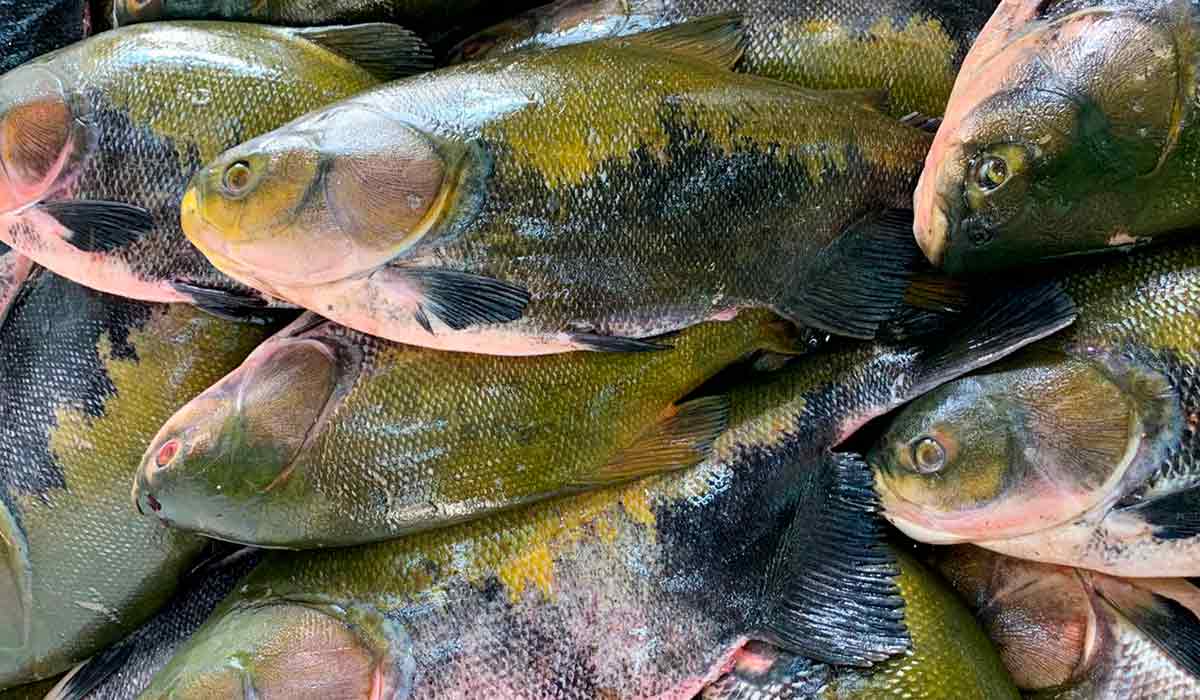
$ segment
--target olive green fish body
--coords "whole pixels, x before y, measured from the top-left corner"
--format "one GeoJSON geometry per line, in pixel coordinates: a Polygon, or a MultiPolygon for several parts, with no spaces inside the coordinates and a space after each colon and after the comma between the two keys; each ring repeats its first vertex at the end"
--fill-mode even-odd
{"type": "Polygon", "coordinates": [[[831,96],[728,71],[693,58],[621,39],[467,63],[387,86],[311,115],[230,152],[198,176],[184,204],[184,227],[192,241],[218,266],[238,278],[356,329],[410,344],[494,354],[535,354],[577,349],[610,349],[624,338],[647,338],[755,306],[826,329],[867,337],[896,304],[907,241],[903,222],[891,226],[895,236],[878,240],[865,219],[887,207],[905,207],[928,137],[844,96],[831,96]],[[830,291],[831,279],[848,279],[855,267],[870,268],[856,288],[871,298],[849,300],[847,290],[830,291]],[[835,240],[857,240],[864,247],[840,260],[835,240]],[[227,180],[235,174],[247,183],[231,198],[227,180]],[[839,236],[859,224],[862,237],[839,236]],[[376,134],[370,144],[357,135],[376,134]]]}
{"type": "Polygon", "coordinates": [[[1189,660],[1190,632],[1200,624],[1200,590],[1183,579],[1124,580],[1085,570],[1009,558],[976,547],[962,546],[942,549],[933,555],[935,564],[962,596],[1000,650],[1000,655],[1019,687],[1031,697],[1048,700],[1186,698],[1200,695],[1200,683],[1194,661],[1189,660]]]}
{"type": "Polygon", "coordinates": [[[160,527],[137,515],[129,498],[129,479],[148,440],[172,411],[239,363],[264,336],[264,331],[219,321],[187,306],[167,307],[123,300],[93,292],[44,271],[35,272],[24,284],[0,330],[0,381],[4,420],[0,424],[0,624],[0,687],[51,676],[99,651],[145,620],[167,597],[203,543],[197,538],[160,527]]]}
{"type": "Polygon", "coordinates": [[[949,97],[960,62],[997,4],[996,0],[972,0],[958,3],[923,0],[889,0],[885,2],[857,2],[853,0],[563,0],[528,12],[471,37],[456,48],[456,59],[477,59],[513,50],[538,49],[630,34],[721,13],[736,12],[744,16],[748,44],[738,70],[818,89],[887,89],[889,112],[898,117],[914,112],[932,116],[941,114],[949,97]]]}
{"type": "Polygon", "coordinates": [[[1081,309],[1080,321],[1068,332],[1037,345],[987,373],[957,381],[921,399],[899,417],[873,459],[888,516],[915,539],[943,543],[967,541],[1011,555],[1129,576],[1190,576],[1200,573],[1200,536],[1193,524],[1200,501],[1200,444],[1195,433],[1200,412],[1200,246],[1190,245],[1144,251],[1117,261],[1076,265],[1063,282],[1081,309]]]}
{"type": "Polygon", "coordinates": [[[550,496],[698,463],[724,425],[725,403],[714,399],[676,404],[708,378],[756,349],[789,349],[787,324],[764,312],[748,312],[734,321],[697,326],[673,338],[670,351],[627,354],[569,354],[515,358],[442,352],[387,342],[328,323],[290,337],[286,331],[249,359],[243,367],[180,412],[151,444],[134,493],[159,517],[174,525],[236,542],[300,548],[380,541],[550,496]]]}
{"type": "Polygon", "coordinates": [[[984,270],[1021,266],[1058,257],[1125,248],[1195,227],[1200,221],[1197,170],[1200,165],[1200,129],[1197,125],[1197,41],[1200,17],[1195,3],[1158,0],[1149,3],[1118,0],[1040,3],[1020,0],[1004,2],[964,64],[916,195],[916,234],[930,259],[956,274],[976,274],[984,270]]]}
{"type": "Polygon", "coordinates": [[[179,226],[179,202],[191,174],[221,151],[320,106],[375,85],[377,79],[339,55],[279,28],[213,23],[168,23],[130,27],[104,33],[16,69],[0,78],[0,119],[7,135],[27,145],[4,153],[6,175],[0,184],[0,239],[56,272],[95,289],[149,301],[194,301],[194,297],[174,285],[179,282],[264,304],[259,294],[219,273],[188,243],[179,226]]]}
{"type": "MultiPolygon", "coordinates": [[[[918,346],[858,345],[807,358],[732,389],[730,426],[715,442],[711,458],[692,469],[497,513],[485,519],[362,547],[270,555],[154,681],[143,697],[217,697],[212,688],[280,689],[283,677],[316,693],[329,692],[328,668],[336,668],[346,696],[581,698],[692,697],[727,671],[747,641],[792,640],[790,644],[860,664],[908,647],[893,608],[902,602],[887,582],[895,569],[872,521],[856,510],[844,521],[823,520],[828,502],[795,512],[798,500],[814,493],[810,479],[826,480],[834,490],[861,478],[854,458],[829,451],[863,423],[996,352],[1001,354],[1066,322],[1057,303],[1022,298],[1017,304],[1043,320],[1031,326],[974,328],[969,350],[958,333],[938,334],[937,343],[965,349],[948,355],[918,346]],[[838,581],[861,566],[880,576],[884,589],[862,580],[848,586],[874,602],[810,612],[817,627],[795,630],[792,608],[775,606],[777,591],[819,580],[838,581]],[[291,650],[336,645],[319,674],[290,665],[291,650]],[[828,580],[815,575],[832,560],[845,564],[828,580]],[[842,537],[830,541],[813,522],[841,528],[842,537]],[[856,543],[835,554],[823,548],[832,541],[856,543]]],[[[986,662],[964,674],[947,666],[936,671],[964,697],[977,697],[981,688],[1004,687],[997,663],[986,662]]],[[[893,675],[897,686],[924,698],[930,676],[902,671],[893,675]]],[[[1012,320],[1020,312],[988,316],[1012,320]]]]}

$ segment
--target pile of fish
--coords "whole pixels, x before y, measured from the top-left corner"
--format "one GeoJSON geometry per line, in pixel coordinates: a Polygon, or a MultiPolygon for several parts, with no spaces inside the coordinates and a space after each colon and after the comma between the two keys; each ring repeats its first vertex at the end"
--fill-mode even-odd
{"type": "Polygon", "coordinates": [[[1200,241],[1187,232],[1200,225],[1200,4],[1180,0],[561,0],[539,8],[537,0],[0,0],[0,700],[521,698],[525,699],[1200,698],[1200,422],[1200,241]]]}

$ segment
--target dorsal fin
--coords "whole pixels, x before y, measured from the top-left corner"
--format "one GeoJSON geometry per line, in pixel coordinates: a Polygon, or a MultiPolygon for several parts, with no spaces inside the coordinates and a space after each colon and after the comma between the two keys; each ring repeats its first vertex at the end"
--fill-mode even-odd
{"type": "Polygon", "coordinates": [[[410,31],[396,25],[385,23],[368,23],[351,25],[288,29],[284,31],[317,44],[360,66],[382,81],[389,81],[431,70],[433,66],[432,53],[422,39],[410,31]]]}
{"type": "Polygon", "coordinates": [[[741,58],[745,50],[744,20],[739,13],[722,13],[631,36],[619,40],[691,57],[723,69],[732,69],[741,58]]]}

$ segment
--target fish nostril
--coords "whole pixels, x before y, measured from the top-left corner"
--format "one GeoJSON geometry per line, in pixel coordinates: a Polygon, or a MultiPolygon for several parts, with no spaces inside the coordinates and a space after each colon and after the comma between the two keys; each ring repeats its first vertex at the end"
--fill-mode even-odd
{"type": "MultiPolygon", "coordinates": [[[[155,512],[161,511],[162,506],[152,494],[147,494],[147,502],[151,509],[155,512]]],[[[140,505],[139,508],[140,511],[140,505]]]]}

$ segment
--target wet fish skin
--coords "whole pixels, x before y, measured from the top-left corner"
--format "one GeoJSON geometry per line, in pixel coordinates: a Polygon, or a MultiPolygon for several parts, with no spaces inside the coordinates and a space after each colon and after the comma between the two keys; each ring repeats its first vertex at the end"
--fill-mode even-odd
{"type": "Polygon", "coordinates": [[[965,61],[915,196],[916,236],[931,261],[950,272],[966,276],[990,270],[1026,266],[1050,259],[1127,248],[1194,227],[1200,222],[1195,205],[1197,152],[1195,51],[1196,5],[1172,0],[1098,0],[1040,3],[1029,0],[1004,0],[965,61]]]}
{"type": "MultiPolygon", "coordinates": [[[[766,581],[798,582],[804,575],[769,576],[771,553],[811,532],[811,510],[789,529],[806,474],[820,476],[855,460],[831,455],[831,448],[872,417],[994,355],[1069,322],[1060,304],[1025,300],[1017,308],[1038,309],[1034,324],[938,335],[937,344],[947,352],[859,343],[807,358],[732,390],[730,428],[716,441],[714,456],[694,469],[498,513],[489,518],[374,545],[269,556],[152,683],[142,698],[216,697],[215,689],[247,686],[284,693],[314,679],[325,687],[304,686],[316,697],[478,697],[691,697],[717,678],[748,637],[763,640],[755,620],[766,581]],[[288,649],[312,651],[315,638],[335,639],[340,652],[326,655],[320,675],[293,665],[288,649]],[[240,660],[240,672],[227,662],[232,655],[240,660]],[[337,668],[335,688],[327,670],[337,668]]],[[[967,697],[1010,683],[994,663],[980,665],[984,672],[944,676],[967,697]]],[[[865,604],[854,612],[863,634],[873,636],[879,610],[865,604]]],[[[836,647],[868,653],[858,639],[837,637],[836,647]]],[[[857,511],[846,522],[871,529],[870,520],[857,511]]],[[[768,613],[762,625],[787,625],[768,613]]],[[[1010,324],[1020,312],[993,316],[1010,324]]],[[[898,682],[926,682],[910,672],[898,682]]],[[[887,635],[878,641],[891,650],[895,640],[887,635]]],[[[856,561],[870,547],[846,555],[856,561]]],[[[827,619],[833,631],[850,629],[827,619]]]]}
{"type": "Polygon", "coordinates": [[[367,71],[314,43],[277,28],[215,23],[159,23],[108,31],[0,77],[0,123],[14,143],[28,144],[5,152],[6,168],[0,182],[0,239],[60,274],[99,290],[148,301],[175,302],[195,300],[174,285],[180,282],[226,294],[244,304],[267,306],[260,294],[221,275],[188,243],[179,226],[179,202],[191,173],[223,150],[312,109],[378,83],[367,71]],[[100,203],[69,219],[60,213],[83,202],[100,203]],[[95,234],[66,228],[71,220],[103,230],[95,234]],[[121,220],[105,226],[115,213],[121,220]]]}
{"type": "Polygon", "coordinates": [[[757,350],[796,352],[790,325],[765,312],[748,311],[736,320],[693,327],[672,338],[670,350],[643,353],[569,354],[522,358],[440,352],[388,342],[329,323],[295,334],[287,329],[257,351],[240,368],[180,410],[149,444],[133,492],[144,513],[184,529],[244,544],[301,549],[379,541],[488,514],[500,509],[697,464],[725,423],[728,403],[718,398],[683,402],[686,396],[719,371],[757,350]]]}
{"type": "Polygon", "coordinates": [[[89,33],[91,23],[88,3],[84,0],[0,0],[0,75],[34,58],[81,40],[89,33]]]}
{"type": "MultiPolygon", "coordinates": [[[[213,263],[232,276],[355,329],[401,342],[440,349],[518,355],[620,347],[750,307],[766,306],[826,330],[869,337],[880,317],[889,314],[911,241],[907,222],[868,223],[863,216],[908,202],[912,180],[928,145],[927,135],[862,106],[862,96],[828,95],[725,71],[707,62],[622,39],[473,62],[392,84],[312,114],[230,151],[196,176],[182,207],[183,230],[213,263]],[[835,240],[871,241],[843,260],[835,240]],[[245,188],[230,195],[224,176],[247,171],[245,188]],[[434,285],[469,288],[448,300],[434,285]],[[831,293],[827,287],[852,277],[861,281],[831,293]],[[815,311],[801,307],[823,300],[833,308],[815,311]]],[[[715,44],[720,57],[736,56],[736,34],[718,23],[715,44]]]]}
{"type": "Polygon", "coordinates": [[[1147,250],[1118,260],[1079,262],[1064,275],[1064,284],[1080,306],[1081,320],[1070,331],[1031,348],[982,374],[950,383],[915,402],[899,414],[871,456],[887,518],[916,540],[939,544],[969,542],[1013,556],[1132,577],[1200,575],[1200,533],[1195,530],[1196,495],[1200,480],[1200,449],[1195,430],[1200,401],[1196,378],[1200,360],[1200,246],[1192,244],[1147,250]]]}
{"type": "Polygon", "coordinates": [[[467,39],[452,51],[452,61],[486,58],[514,50],[537,49],[626,35],[719,13],[738,12],[746,18],[747,50],[737,69],[815,89],[888,89],[888,112],[899,118],[916,111],[928,116],[942,115],[963,57],[997,5],[997,0],[971,0],[957,3],[938,0],[888,0],[882,3],[845,0],[561,0],[521,14],[467,39]]]}
{"type": "Polygon", "coordinates": [[[905,603],[905,619],[913,639],[911,654],[884,663],[868,671],[817,663],[761,643],[750,643],[739,653],[730,672],[704,689],[697,700],[852,700],[901,696],[917,700],[971,696],[990,698],[1017,697],[1016,690],[1005,672],[996,670],[1000,660],[992,643],[963,603],[940,577],[903,548],[894,547],[901,572],[897,580],[905,603]],[[962,678],[973,673],[978,669],[978,686],[962,682],[962,678]]]}
{"type": "Polygon", "coordinates": [[[1200,620],[1200,591],[1187,581],[1175,579],[1122,580],[1089,571],[1010,558],[968,545],[939,549],[931,554],[932,562],[961,594],[999,648],[1001,656],[1022,690],[1044,700],[1110,700],[1193,697],[1200,693],[1200,680],[1189,667],[1173,657],[1169,641],[1165,646],[1138,625],[1145,623],[1138,608],[1123,604],[1130,594],[1147,601],[1153,595],[1174,602],[1176,647],[1187,647],[1186,631],[1200,620]]]}
{"type": "Polygon", "coordinates": [[[201,539],[161,527],[137,515],[129,502],[128,481],[146,444],[163,420],[183,403],[240,362],[265,335],[265,330],[220,321],[187,306],[166,307],[108,297],[41,270],[30,275],[0,329],[0,457],[0,602],[0,688],[55,675],[119,639],[150,615],[170,594],[178,578],[204,544],[201,539]]]}
{"type": "Polygon", "coordinates": [[[131,635],[88,660],[54,687],[54,692],[45,700],[134,700],[148,685],[152,677],[167,664],[176,651],[209,617],[221,601],[233,591],[237,583],[256,566],[261,558],[259,553],[246,549],[229,552],[229,548],[221,545],[210,559],[188,573],[183,585],[165,605],[131,635]]]}

